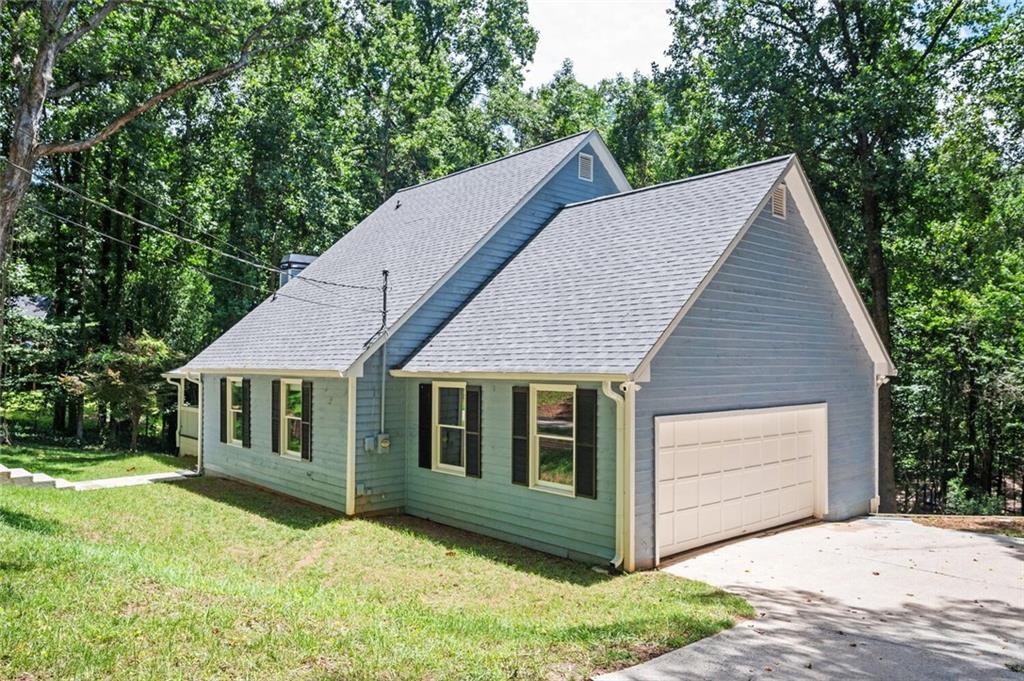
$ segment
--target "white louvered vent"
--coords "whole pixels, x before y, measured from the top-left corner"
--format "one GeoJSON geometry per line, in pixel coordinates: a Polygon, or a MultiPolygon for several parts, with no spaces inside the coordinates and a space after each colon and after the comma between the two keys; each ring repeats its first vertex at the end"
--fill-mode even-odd
{"type": "Polygon", "coordinates": [[[786,204],[787,200],[786,193],[786,186],[781,184],[774,188],[772,195],[772,211],[773,215],[784,218],[786,217],[786,204]]]}
{"type": "Polygon", "coordinates": [[[589,154],[581,153],[579,154],[578,169],[578,175],[580,179],[587,181],[593,181],[593,156],[589,154]]]}

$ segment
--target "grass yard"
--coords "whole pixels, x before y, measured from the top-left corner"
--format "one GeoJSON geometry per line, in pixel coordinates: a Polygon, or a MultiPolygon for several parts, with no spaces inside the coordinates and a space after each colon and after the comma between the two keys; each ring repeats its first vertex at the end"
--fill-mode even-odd
{"type": "Polygon", "coordinates": [[[10,468],[24,468],[33,473],[43,473],[73,481],[116,477],[164,472],[180,469],[191,469],[195,467],[195,459],[191,457],[177,457],[164,454],[102,450],[98,448],[67,448],[43,445],[0,446],[0,463],[10,468]]]}
{"type": "Polygon", "coordinates": [[[352,519],[228,481],[200,477],[177,483],[79,493],[7,486],[0,488],[0,678],[51,679],[84,678],[436,679],[585,678],[600,670],[622,667],[717,632],[753,612],[743,600],[704,585],[657,572],[611,577],[585,566],[412,518],[352,519]]]}

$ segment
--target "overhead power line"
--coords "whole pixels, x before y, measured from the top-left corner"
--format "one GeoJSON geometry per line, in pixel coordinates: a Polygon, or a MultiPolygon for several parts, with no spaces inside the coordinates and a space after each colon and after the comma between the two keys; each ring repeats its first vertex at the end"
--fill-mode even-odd
{"type": "MultiPolygon", "coordinates": [[[[175,258],[163,258],[164,261],[179,265],[234,285],[245,287],[267,296],[275,296],[324,307],[339,309],[352,309],[351,307],[326,303],[276,291],[270,291],[262,287],[219,274],[175,258]]],[[[142,252],[141,247],[125,240],[38,206],[30,205],[31,209],[66,223],[77,227],[137,251],[142,252]]],[[[378,314],[382,314],[380,309],[360,309],[357,311],[378,314]]]]}
{"type": "MultiPolygon", "coordinates": [[[[179,222],[185,226],[205,235],[227,247],[256,261],[257,256],[211,231],[196,224],[154,201],[134,191],[129,187],[100,172],[94,168],[90,168],[90,172],[147,204],[164,214],[179,222]]],[[[76,158],[74,162],[81,164],[76,158]]]]}
{"type": "MultiPolygon", "coordinates": [[[[47,184],[87,202],[102,208],[131,221],[165,235],[199,247],[210,252],[258,269],[279,274],[287,272],[279,268],[261,264],[212,247],[193,238],[179,234],[143,220],[112,206],[84,194],[59,182],[43,177],[37,178],[47,184]]],[[[360,290],[380,290],[379,286],[350,284],[314,278],[301,274],[297,274],[292,277],[306,281],[331,286],[360,290]]],[[[31,170],[13,162],[6,155],[0,154],[3,159],[14,167],[34,175],[31,170]]]]}

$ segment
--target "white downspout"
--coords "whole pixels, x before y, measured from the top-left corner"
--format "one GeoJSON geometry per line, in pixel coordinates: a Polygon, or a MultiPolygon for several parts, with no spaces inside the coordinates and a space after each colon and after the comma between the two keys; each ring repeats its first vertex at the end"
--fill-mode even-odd
{"type": "Polygon", "coordinates": [[[351,516],[355,515],[356,509],[355,499],[356,489],[356,424],[357,378],[354,371],[346,377],[348,383],[347,398],[346,439],[346,501],[345,508],[346,515],[351,516]]]}
{"type": "Polygon", "coordinates": [[[183,400],[184,382],[187,378],[173,378],[165,376],[165,381],[169,384],[174,385],[176,389],[176,410],[177,414],[175,436],[175,446],[179,448],[179,455],[180,453],[181,411],[183,400]]]}
{"type": "Polygon", "coordinates": [[[619,569],[623,562],[624,550],[623,537],[623,530],[625,526],[623,509],[625,504],[624,495],[624,445],[624,399],[611,388],[611,381],[603,381],[602,390],[605,396],[613,400],[616,407],[616,423],[615,468],[616,474],[615,493],[615,554],[611,561],[613,569],[619,569]]]}
{"type": "Polygon", "coordinates": [[[619,385],[624,397],[624,422],[623,427],[624,453],[623,489],[624,517],[623,539],[624,561],[624,569],[628,572],[633,572],[635,568],[635,549],[634,545],[635,527],[635,396],[639,386],[633,381],[627,381],[619,385]]]}

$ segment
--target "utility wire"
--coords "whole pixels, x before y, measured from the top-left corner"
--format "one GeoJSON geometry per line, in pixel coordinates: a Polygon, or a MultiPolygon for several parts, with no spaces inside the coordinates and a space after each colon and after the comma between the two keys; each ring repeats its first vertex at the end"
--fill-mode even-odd
{"type": "MultiPolygon", "coordinates": [[[[202,243],[194,239],[166,229],[145,221],[48,178],[36,176],[32,171],[12,161],[4,155],[0,153],[1,158],[14,167],[28,173],[46,183],[54,187],[136,223],[166,235],[202,248],[212,253],[229,258],[243,264],[259,269],[279,274],[284,273],[285,270],[242,258],[202,243]]],[[[318,279],[299,274],[292,277],[307,281],[331,286],[361,290],[379,290],[378,286],[359,285],[336,282],[318,279]]]]}
{"type": "MultiPolygon", "coordinates": [[[[94,168],[90,168],[89,172],[117,187],[154,208],[160,212],[172,218],[185,226],[205,235],[231,249],[254,260],[259,257],[216,234],[189,221],[169,209],[150,199],[134,191],[127,186],[100,172],[94,168]]],[[[77,159],[72,160],[81,166],[81,162],[77,159]]]]}
{"type": "MultiPolygon", "coordinates": [[[[165,261],[195,270],[207,276],[216,278],[229,283],[254,290],[265,295],[290,299],[315,305],[337,309],[353,309],[349,307],[316,301],[276,291],[269,291],[259,286],[224,276],[178,259],[170,258],[164,258],[165,261]]],[[[71,225],[75,226],[99,236],[123,245],[134,250],[141,252],[141,247],[92,227],[52,212],[38,206],[30,205],[31,209],[71,225]]],[[[376,309],[361,309],[357,311],[380,314],[382,310],[376,309]]]]}

